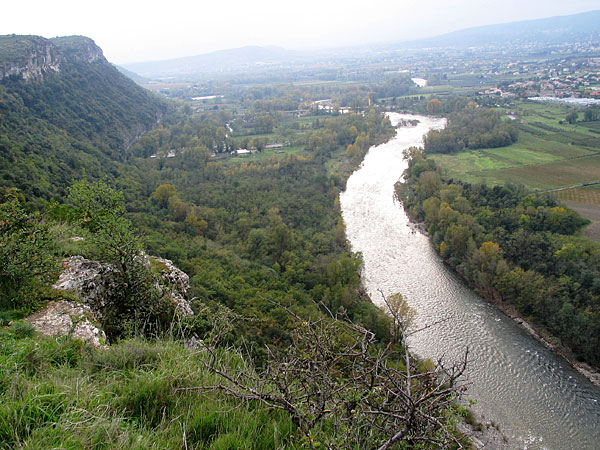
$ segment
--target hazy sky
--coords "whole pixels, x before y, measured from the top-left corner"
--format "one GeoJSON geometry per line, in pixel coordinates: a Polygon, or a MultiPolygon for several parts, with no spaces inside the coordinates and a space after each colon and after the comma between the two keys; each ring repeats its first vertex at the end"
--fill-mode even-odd
{"type": "Polygon", "coordinates": [[[110,61],[118,63],[165,59],[199,54],[221,49],[253,45],[275,45],[291,49],[325,48],[351,44],[404,40],[413,37],[424,37],[473,26],[578,13],[600,8],[599,0],[322,0],[187,0],[100,0],[13,0],[3,2],[0,18],[0,34],[33,34],[49,37],[78,34],[87,36],[95,40],[110,61]]]}

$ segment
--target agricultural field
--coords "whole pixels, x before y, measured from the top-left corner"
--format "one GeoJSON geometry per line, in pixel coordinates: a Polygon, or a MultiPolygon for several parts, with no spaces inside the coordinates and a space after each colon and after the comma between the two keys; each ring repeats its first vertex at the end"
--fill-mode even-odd
{"type": "Polygon", "coordinates": [[[583,230],[583,235],[600,243],[600,184],[595,186],[567,189],[555,192],[554,196],[570,208],[576,211],[583,216],[589,219],[592,223],[583,230]]]}
{"type": "Polygon", "coordinates": [[[309,153],[304,146],[283,146],[285,147],[274,149],[266,149],[260,152],[236,156],[233,157],[228,155],[218,157],[217,159],[223,159],[228,164],[260,161],[279,157],[283,158],[290,155],[308,155],[309,153]]]}
{"type": "Polygon", "coordinates": [[[600,242],[600,188],[587,186],[589,183],[600,182],[600,122],[578,122],[574,124],[560,123],[568,113],[577,109],[567,105],[530,102],[517,102],[514,109],[503,111],[518,118],[520,132],[518,142],[510,146],[501,148],[473,150],[452,155],[430,155],[448,176],[472,183],[485,183],[491,185],[501,185],[507,183],[520,184],[537,191],[550,191],[562,189],[554,193],[557,198],[594,222],[585,232],[600,242]]]}

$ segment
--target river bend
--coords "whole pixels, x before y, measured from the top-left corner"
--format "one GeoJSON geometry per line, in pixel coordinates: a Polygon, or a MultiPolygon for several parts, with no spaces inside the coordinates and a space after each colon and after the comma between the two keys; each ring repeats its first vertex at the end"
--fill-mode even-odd
{"type": "Polygon", "coordinates": [[[401,292],[417,312],[418,326],[446,319],[442,323],[414,335],[410,341],[411,349],[422,357],[435,359],[442,357],[447,361],[458,360],[468,345],[471,356],[467,377],[472,384],[467,395],[478,402],[473,408],[479,415],[498,424],[514,449],[600,449],[600,391],[565,362],[535,340],[518,325],[467,287],[462,280],[444,265],[427,238],[411,225],[402,207],[394,198],[394,185],[406,167],[402,152],[411,145],[422,145],[422,137],[430,128],[443,128],[445,120],[391,113],[390,118],[395,125],[402,118],[420,120],[416,127],[400,127],[396,137],[387,143],[371,148],[359,169],[349,178],[346,190],[340,197],[347,235],[354,251],[362,253],[364,262],[362,278],[366,288],[375,303],[381,303],[380,288],[386,295],[401,292]]]}

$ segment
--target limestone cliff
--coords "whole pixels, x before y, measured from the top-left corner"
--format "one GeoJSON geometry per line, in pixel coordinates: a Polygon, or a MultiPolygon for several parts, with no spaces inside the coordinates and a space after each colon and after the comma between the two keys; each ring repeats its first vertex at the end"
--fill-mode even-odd
{"type": "Polygon", "coordinates": [[[48,74],[60,72],[61,66],[66,62],[78,62],[93,63],[98,61],[107,62],[103,55],[102,51],[91,39],[80,36],[63,37],[48,39],[37,36],[24,36],[9,35],[0,37],[0,79],[13,76],[21,78],[27,82],[43,80],[48,74]]]}
{"type": "Polygon", "coordinates": [[[60,69],[60,61],[59,52],[55,45],[49,40],[36,36],[0,36],[0,79],[11,76],[16,77],[20,77],[27,82],[31,81],[43,79],[44,75],[50,72],[58,72],[60,69]]]}

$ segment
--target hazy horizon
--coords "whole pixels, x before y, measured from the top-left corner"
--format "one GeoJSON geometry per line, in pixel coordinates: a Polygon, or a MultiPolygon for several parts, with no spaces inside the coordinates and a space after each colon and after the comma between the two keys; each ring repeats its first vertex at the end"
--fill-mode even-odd
{"type": "Polygon", "coordinates": [[[0,18],[0,34],[32,34],[48,37],[71,35],[83,35],[91,38],[101,47],[109,61],[119,64],[170,59],[253,45],[266,46],[271,45],[293,50],[313,50],[373,43],[400,41],[429,37],[470,27],[580,13],[600,9],[597,0],[575,0],[567,4],[557,0],[531,0],[526,3],[515,0],[457,0],[453,1],[431,0],[403,0],[392,3],[381,0],[375,0],[368,5],[359,0],[320,2],[316,0],[306,0],[300,4],[289,5],[271,0],[258,0],[252,3],[233,0],[226,4],[189,4],[181,0],[165,3],[154,0],[143,2],[120,2],[108,0],[100,4],[91,4],[68,0],[46,2],[37,1],[22,3],[13,2],[4,6],[5,13],[0,18]]]}

